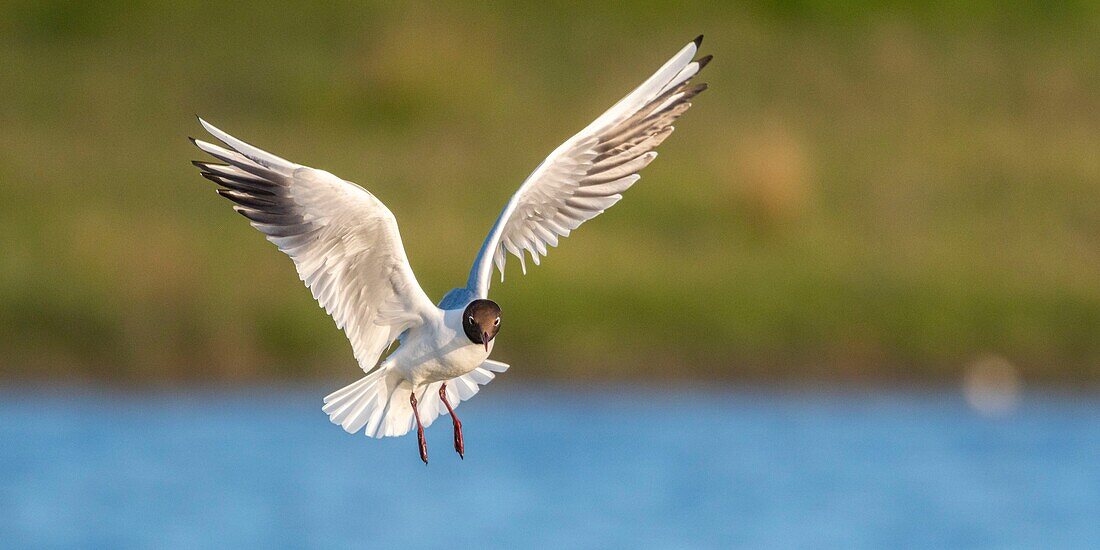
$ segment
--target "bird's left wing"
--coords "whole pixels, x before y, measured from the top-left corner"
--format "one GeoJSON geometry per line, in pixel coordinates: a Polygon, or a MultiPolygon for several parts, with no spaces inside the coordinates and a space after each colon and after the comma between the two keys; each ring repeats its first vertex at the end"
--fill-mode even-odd
{"type": "Polygon", "coordinates": [[[293,260],[299,275],[322,307],[329,313],[351,342],[356,359],[365,372],[373,369],[382,353],[402,331],[424,323],[431,316],[440,314],[419,285],[407,260],[394,216],[384,204],[363,188],[324,171],[295,164],[240,141],[200,119],[204,128],[230,149],[193,139],[196,147],[226,164],[194,162],[206,178],[220,185],[219,194],[235,203],[234,209],[250,220],[252,225],[293,260]]]}
{"type": "Polygon", "coordinates": [[[583,130],[554,150],[524,182],[505,207],[486,239],[473,266],[465,291],[486,299],[494,264],[503,277],[507,251],[518,257],[525,273],[524,251],[537,265],[549,246],[556,246],[559,237],[566,237],[581,224],[598,215],[621,199],[621,194],[641,177],[637,173],[656,157],[655,148],[675,130],[671,124],[691,106],[690,99],[707,88],[705,84],[691,85],[691,79],[711,60],[710,55],[694,61],[702,36],[685,46],[652,76],[583,130]]]}

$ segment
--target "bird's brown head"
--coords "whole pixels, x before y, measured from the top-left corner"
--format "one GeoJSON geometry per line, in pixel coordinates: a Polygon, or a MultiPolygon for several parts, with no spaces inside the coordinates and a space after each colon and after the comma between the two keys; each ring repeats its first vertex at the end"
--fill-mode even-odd
{"type": "Polygon", "coordinates": [[[465,309],[462,321],[464,332],[471,342],[475,344],[483,344],[487,352],[489,343],[499,332],[501,320],[501,309],[495,302],[485,299],[473,300],[465,309]]]}

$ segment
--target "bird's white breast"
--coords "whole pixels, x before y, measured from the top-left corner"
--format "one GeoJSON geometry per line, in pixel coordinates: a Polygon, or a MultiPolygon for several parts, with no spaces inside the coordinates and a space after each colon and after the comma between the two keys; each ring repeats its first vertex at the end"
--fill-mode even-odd
{"type": "Polygon", "coordinates": [[[490,355],[493,345],[491,340],[488,353],[482,344],[473,344],[462,330],[462,315],[464,308],[453,310],[445,310],[441,320],[427,323],[410,330],[403,340],[401,346],[385,362],[390,363],[416,385],[450,379],[467,374],[482,364],[490,355]]]}

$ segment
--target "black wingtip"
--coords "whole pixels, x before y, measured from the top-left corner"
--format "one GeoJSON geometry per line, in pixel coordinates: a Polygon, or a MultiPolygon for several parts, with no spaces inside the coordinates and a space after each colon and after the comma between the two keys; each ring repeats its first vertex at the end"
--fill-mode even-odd
{"type": "Polygon", "coordinates": [[[713,55],[707,55],[695,61],[699,66],[699,70],[701,70],[713,59],[713,55]]]}
{"type": "Polygon", "coordinates": [[[200,176],[214,183],[220,185],[224,185],[220,178],[216,175],[209,172],[201,171],[200,176]]]}
{"type": "Polygon", "coordinates": [[[704,37],[704,35],[700,34],[700,35],[696,37],[693,41],[697,48],[700,47],[704,37]]]}

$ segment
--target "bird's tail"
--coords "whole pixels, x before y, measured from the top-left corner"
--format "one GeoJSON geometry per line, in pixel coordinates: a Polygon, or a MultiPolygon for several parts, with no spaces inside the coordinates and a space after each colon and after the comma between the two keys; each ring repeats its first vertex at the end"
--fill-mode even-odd
{"type": "Polygon", "coordinates": [[[361,379],[325,397],[323,410],[328,414],[332,422],[341,425],[348,433],[355,433],[364,428],[366,435],[377,438],[403,435],[411,429],[413,420],[408,396],[411,386],[396,370],[390,367],[381,367],[361,379]]]}
{"type": "MultiPolygon", "coordinates": [[[[378,438],[405,435],[416,425],[409,397],[413,387],[395,368],[382,366],[359,380],[326,396],[323,409],[333,423],[341,425],[348,433],[355,433],[364,428],[366,436],[378,438]]],[[[467,374],[447,382],[447,398],[452,407],[457,408],[458,404],[477,393],[480,385],[486,384],[495,377],[495,373],[504,372],[509,365],[487,359],[481,366],[467,374]]],[[[442,382],[434,382],[417,388],[418,412],[423,425],[427,427],[439,416],[446,413],[446,408],[438,396],[442,382]]]]}

